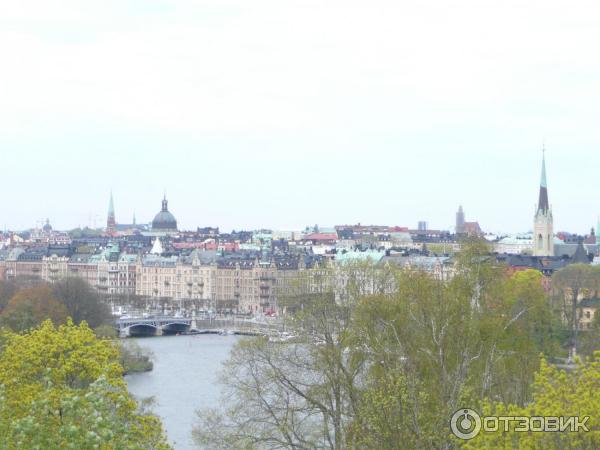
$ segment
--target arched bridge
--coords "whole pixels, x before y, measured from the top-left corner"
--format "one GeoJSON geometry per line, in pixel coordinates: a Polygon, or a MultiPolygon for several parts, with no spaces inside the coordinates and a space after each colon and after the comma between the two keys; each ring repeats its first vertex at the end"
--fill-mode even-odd
{"type": "Polygon", "coordinates": [[[132,336],[148,336],[168,334],[174,334],[189,331],[192,326],[192,318],[173,317],[165,316],[164,317],[138,318],[123,318],[117,319],[116,323],[121,337],[132,336]]]}

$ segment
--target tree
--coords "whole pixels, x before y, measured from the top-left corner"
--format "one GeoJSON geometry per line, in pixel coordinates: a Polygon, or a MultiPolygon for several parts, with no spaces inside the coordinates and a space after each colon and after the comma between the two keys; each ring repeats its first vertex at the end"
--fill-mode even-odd
{"type": "Polygon", "coordinates": [[[79,327],[69,320],[66,324],[55,328],[50,321],[45,321],[40,327],[22,335],[7,333],[5,347],[0,357],[0,448],[21,449],[79,449],[83,448],[168,449],[160,421],[155,417],[140,412],[134,400],[129,396],[122,375],[123,371],[118,362],[119,350],[112,341],[98,339],[84,321],[79,327]]]}
{"type": "Polygon", "coordinates": [[[150,351],[146,350],[141,347],[134,341],[119,341],[120,353],[120,362],[126,374],[128,373],[149,371],[153,369],[153,363],[151,359],[153,355],[150,351]]]}
{"type": "Polygon", "coordinates": [[[454,249],[453,248],[452,244],[441,244],[429,243],[428,246],[429,252],[435,255],[451,255],[456,253],[454,249]]]}
{"type": "Polygon", "coordinates": [[[45,320],[49,319],[56,324],[64,323],[68,315],[66,308],[57,300],[52,291],[48,286],[40,286],[36,287],[22,289],[16,292],[2,312],[0,316],[2,323],[9,327],[14,331],[22,331],[27,330],[38,325],[45,320]]]}
{"type": "Polygon", "coordinates": [[[0,280],[0,313],[4,309],[12,297],[21,289],[35,287],[44,283],[37,277],[25,276],[20,276],[15,278],[7,280],[0,280]]]}
{"type": "Polygon", "coordinates": [[[350,356],[350,318],[358,287],[364,288],[370,270],[360,270],[359,266],[352,265],[341,268],[320,268],[290,288],[292,294],[282,301],[293,314],[287,326],[294,338],[292,342],[275,342],[266,338],[259,338],[242,341],[233,348],[229,362],[225,362],[221,380],[227,392],[224,410],[199,411],[199,422],[194,428],[193,435],[197,444],[213,449],[276,449],[283,448],[306,449],[349,449],[347,427],[356,413],[358,398],[355,394],[356,378],[361,374],[362,360],[350,356]],[[354,282],[363,278],[363,284],[354,282]]]}
{"type": "Polygon", "coordinates": [[[400,275],[397,294],[365,298],[356,310],[354,328],[358,340],[354,347],[363,351],[370,362],[361,396],[360,413],[352,426],[361,448],[396,449],[399,441],[405,443],[407,448],[452,448],[454,444],[448,437],[447,420],[462,404],[476,405],[485,397],[500,398],[522,404],[531,398],[530,385],[538,365],[538,355],[541,350],[552,354],[558,346],[553,336],[553,318],[547,306],[539,271],[526,271],[510,276],[500,267],[494,267],[491,260],[484,261],[477,257],[472,261],[479,276],[460,267],[459,273],[449,282],[437,281],[426,274],[405,272],[400,275]]]}
{"type": "Polygon", "coordinates": [[[459,407],[466,404],[475,407],[485,398],[523,405],[532,399],[531,385],[539,365],[540,351],[552,356],[557,350],[556,325],[543,289],[541,273],[532,270],[513,274],[489,255],[489,245],[477,239],[463,243],[450,280],[413,269],[395,270],[390,265],[368,266],[360,264],[319,267],[301,280],[297,291],[292,288],[290,297],[281,299],[292,318],[288,328],[294,337],[293,341],[275,342],[266,338],[240,342],[225,365],[222,379],[227,391],[222,411],[203,412],[194,433],[198,443],[211,448],[273,449],[277,448],[320,449],[397,449],[400,443],[403,448],[455,448],[455,443],[449,435],[448,420],[459,407]]]}
{"type": "Polygon", "coordinates": [[[240,342],[232,351],[230,360],[225,364],[222,381],[226,389],[227,406],[225,410],[209,410],[198,413],[200,421],[194,428],[193,435],[196,442],[203,447],[217,450],[234,448],[245,449],[278,449],[282,448],[309,449],[345,449],[343,427],[348,410],[347,395],[343,388],[343,377],[331,377],[330,372],[322,367],[323,361],[315,360],[316,355],[304,346],[295,344],[285,345],[270,342],[265,337],[240,342]]]}
{"type": "Polygon", "coordinates": [[[589,329],[582,331],[581,336],[581,343],[579,351],[583,355],[590,356],[596,351],[600,351],[600,309],[597,309],[595,313],[594,318],[589,329]]]}
{"type": "Polygon", "coordinates": [[[70,317],[77,324],[84,320],[93,328],[109,322],[111,317],[109,308],[98,293],[83,279],[76,277],[68,277],[56,282],[53,286],[53,291],[56,297],[66,308],[70,317]]]}
{"type": "Polygon", "coordinates": [[[17,289],[16,283],[12,281],[2,280],[0,283],[0,313],[4,309],[10,300],[14,295],[16,293],[17,289]]]}
{"type": "Polygon", "coordinates": [[[560,294],[562,306],[562,313],[568,324],[568,327],[571,332],[570,346],[572,356],[576,355],[578,343],[577,338],[578,333],[577,306],[581,296],[588,292],[598,289],[598,285],[594,274],[598,273],[588,265],[584,264],[571,264],[561,269],[554,274],[552,280],[553,286],[560,294]],[[568,303],[570,299],[570,306],[568,303]]]}
{"type": "Polygon", "coordinates": [[[498,305],[491,305],[495,314],[490,314],[490,326],[496,331],[493,336],[492,353],[493,360],[489,361],[487,368],[495,373],[486,373],[486,377],[493,376],[496,385],[490,385],[488,390],[481,393],[481,397],[493,397],[521,404],[528,402],[531,398],[531,386],[535,372],[539,367],[539,354],[543,353],[549,357],[553,357],[559,354],[562,335],[560,322],[550,309],[548,298],[543,287],[543,275],[536,269],[517,272],[507,279],[499,288],[498,299],[502,302],[498,305]]]}
{"type": "Polygon", "coordinates": [[[541,351],[552,356],[559,350],[557,324],[549,308],[542,284],[542,274],[532,270],[518,272],[510,277],[504,267],[496,265],[493,259],[488,257],[483,245],[465,247],[457,257],[456,274],[449,282],[440,282],[425,274],[404,272],[400,275],[397,292],[390,296],[364,298],[355,316],[355,328],[361,348],[368,354],[371,362],[366,387],[362,392],[361,412],[354,426],[362,448],[395,449],[398,442],[407,443],[407,448],[451,448],[455,446],[447,435],[447,420],[460,405],[476,405],[486,397],[524,404],[531,399],[531,384],[539,363],[537,357],[541,351]]]}
{"type": "Polygon", "coordinates": [[[594,265],[590,267],[590,289],[593,293],[593,297],[600,298],[600,265],[594,265]]]}
{"type": "Polygon", "coordinates": [[[533,401],[525,406],[520,406],[508,403],[488,401],[484,402],[482,410],[484,416],[537,417],[578,417],[583,421],[586,416],[591,417],[587,424],[590,432],[514,432],[516,422],[512,422],[510,432],[482,432],[472,440],[463,443],[462,447],[469,450],[500,449],[536,449],[559,450],[565,449],[582,450],[600,448],[600,425],[598,421],[600,414],[600,352],[596,352],[594,357],[586,362],[577,360],[577,368],[569,372],[557,368],[549,364],[542,357],[539,371],[536,375],[533,387],[533,401]]]}

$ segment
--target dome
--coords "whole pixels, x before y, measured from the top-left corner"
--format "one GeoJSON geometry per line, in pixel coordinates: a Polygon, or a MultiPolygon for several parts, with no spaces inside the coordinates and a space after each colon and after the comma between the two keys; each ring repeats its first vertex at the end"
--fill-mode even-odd
{"type": "Polygon", "coordinates": [[[49,222],[49,219],[46,219],[46,222],[44,226],[43,227],[43,231],[47,233],[51,232],[53,229],[49,222]]]}
{"type": "Polygon", "coordinates": [[[162,202],[162,207],[161,211],[157,214],[152,222],[152,231],[177,231],[177,222],[175,218],[168,210],[168,203],[165,197],[162,202]]]}

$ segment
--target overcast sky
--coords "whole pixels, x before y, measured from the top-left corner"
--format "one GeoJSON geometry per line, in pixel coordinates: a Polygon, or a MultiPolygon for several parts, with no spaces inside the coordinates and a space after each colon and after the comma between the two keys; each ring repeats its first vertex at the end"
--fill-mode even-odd
{"type": "Polygon", "coordinates": [[[462,202],[468,220],[478,220],[485,231],[530,231],[540,176],[542,142],[546,143],[549,192],[554,211],[555,230],[590,231],[600,212],[600,7],[597,1],[375,0],[198,0],[194,1],[128,0],[0,0],[0,226],[12,229],[31,227],[47,216],[58,229],[105,222],[110,190],[114,192],[117,222],[129,223],[135,210],[138,222],[151,221],[166,190],[170,209],[183,229],[219,225],[223,230],[265,227],[290,230],[310,224],[372,223],[416,227],[417,220],[427,220],[432,228],[452,228],[456,209],[462,202]]]}

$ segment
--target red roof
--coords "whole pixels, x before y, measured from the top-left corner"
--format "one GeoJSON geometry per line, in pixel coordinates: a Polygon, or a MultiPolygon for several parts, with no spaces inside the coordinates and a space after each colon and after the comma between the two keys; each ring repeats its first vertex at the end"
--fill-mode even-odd
{"type": "Polygon", "coordinates": [[[337,234],[335,233],[314,233],[304,236],[304,240],[320,241],[327,240],[337,240],[338,238],[337,234]]]}
{"type": "Polygon", "coordinates": [[[239,250],[239,244],[236,242],[225,242],[219,244],[218,248],[226,251],[239,250]]]}
{"type": "Polygon", "coordinates": [[[182,242],[178,243],[173,243],[173,247],[176,249],[194,249],[196,248],[201,249],[205,248],[206,243],[202,242],[182,242]]]}

